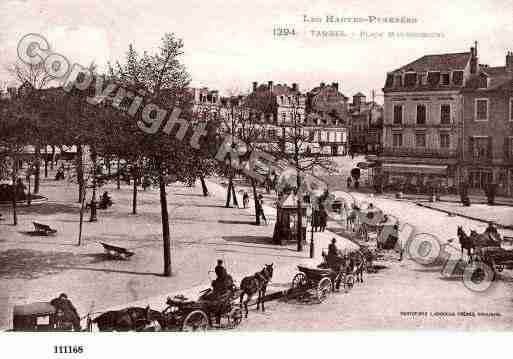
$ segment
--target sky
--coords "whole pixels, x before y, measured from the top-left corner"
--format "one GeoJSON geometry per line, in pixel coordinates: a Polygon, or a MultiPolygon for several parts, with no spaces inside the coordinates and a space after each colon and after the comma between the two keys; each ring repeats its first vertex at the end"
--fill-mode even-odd
{"type": "Polygon", "coordinates": [[[369,96],[372,90],[376,91],[376,100],[382,102],[380,95],[387,73],[426,54],[438,53],[465,52],[477,41],[480,61],[495,66],[504,66],[506,52],[513,49],[513,0],[454,0],[450,2],[438,0],[337,1],[287,0],[254,0],[250,2],[230,0],[151,0],[0,0],[0,87],[13,82],[12,77],[4,68],[16,61],[16,46],[20,38],[27,33],[38,33],[46,37],[54,51],[85,66],[94,61],[102,70],[108,61],[114,62],[123,58],[130,42],[139,51],[155,52],[164,33],[171,32],[185,41],[183,61],[192,77],[192,85],[219,89],[223,94],[250,90],[253,82],[298,83],[301,90],[306,91],[322,82],[338,82],[342,92],[349,97],[359,91],[369,96]],[[341,17],[405,17],[418,19],[416,24],[325,23],[326,15],[341,17]],[[406,32],[442,33],[443,37],[419,38],[374,38],[361,36],[361,32],[372,33],[406,32]],[[345,37],[314,37],[311,32],[319,30],[344,31],[345,37]],[[273,36],[273,28],[295,29],[295,36],[273,36]],[[304,15],[321,18],[322,22],[304,22],[304,15]]]}

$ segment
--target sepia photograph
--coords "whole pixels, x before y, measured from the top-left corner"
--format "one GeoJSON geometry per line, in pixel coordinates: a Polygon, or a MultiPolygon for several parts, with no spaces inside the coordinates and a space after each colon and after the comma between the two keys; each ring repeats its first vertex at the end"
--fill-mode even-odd
{"type": "Polygon", "coordinates": [[[505,342],[513,326],[513,6],[512,0],[308,1],[160,0],[0,0],[0,346],[33,350],[30,358],[101,358],[99,348],[123,346],[125,355],[113,352],[104,356],[139,357],[141,348],[188,344],[206,355],[219,355],[205,343],[220,341],[238,344],[231,355],[268,355],[263,347],[289,345],[302,356],[319,347],[308,356],[334,355],[343,347],[347,355],[358,355],[374,335],[423,333],[425,342],[465,334],[470,348],[486,336],[505,342]],[[363,344],[350,345],[356,332],[363,344]],[[270,334],[288,336],[283,342],[270,334]]]}

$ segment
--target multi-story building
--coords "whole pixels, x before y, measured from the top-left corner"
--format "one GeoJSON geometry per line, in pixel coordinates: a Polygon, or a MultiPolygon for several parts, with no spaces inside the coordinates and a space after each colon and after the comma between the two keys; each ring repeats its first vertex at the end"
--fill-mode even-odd
{"type": "Polygon", "coordinates": [[[334,82],[330,85],[322,83],[307,93],[306,112],[307,110],[307,123],[309,130],[312,134],[311,140],[312,144],[311,151],[335,156],[340,155],[344,155],[347,153],[348,129],[348,98],[340,92],[338,83],[334,82]]]}
{"type": "Polygon", "coordinates": [[[221,98],[219,94],[218,90],[209,90],[207,86],[202,88],[190,88],[190,92],[192,96],[193,102],[192,106],[192,110],[198,117],[203,118],[211,118],[218,115],[221,108],[221,98]]]}
{"type": "Polygon", "coordinates": [[[498,193],[502,195],[513,195],[513,52],[507,52],[505,66],[495,67],[480,65],[475,73],[470,77],[462,91],[463,115],[463,125],[461,171],[463,177],[471,188],[480,192],[490,183],[498,183],[498,193]]]}
{"type": "Polygon", "coordinates": [[[439,182],[442,186],[455,188],[461,178],[458,167],[461,131],[463,126],[462,117],[462,98],[461,91],[478,71],[477,49],[473,47],[469,52],[432,55],[426,55],[388,74],[384,88],[384,116],[383,147],[378,157],[379,166],[384,184],[401,184],[406,187],[410,186],[422,191],[434,182],[439,182]]]}
{"type": "Polygon", "coordinates": [[[375,153],[381,146],[383,106],[373,101],[369,102],[366,101],[366,96],[360,92],[359,92],[353,96],[353,101],[350,105],[349,110],[351,120],[350,133],[350,144],[352,152],[369,154],[370,153],[375,153]]]}

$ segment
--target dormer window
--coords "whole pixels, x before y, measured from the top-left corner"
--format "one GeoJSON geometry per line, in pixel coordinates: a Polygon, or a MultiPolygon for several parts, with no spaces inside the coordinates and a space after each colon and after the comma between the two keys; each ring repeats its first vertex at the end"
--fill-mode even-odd
{"type": "Polygon", "coordinates": [[[432,72],[428,72],[428,83],[433,86],[435,86],[439,84],[440,82],[440,72],[438,71],[434,71],[432,72]]]}
{"type": "Polygon", "coordinates": [[[453,71],[452,76],[452,80],[454,85],[461,86],[463,83],[463,76],[464,72],[462,71],[453,71]]]}
{"type": "Polygon", "coordinates": [[[394,76],[394,86],[397,87],[402,87],[402,78],[401,74],[398,74],[394,76]]]}
{"type": "Polygon", "coordinates": [[[413,87],[416,85],[417,81],[417,73],[415,72],[407,72],[405,75],[405,86],[408,87],[413,87]]]}
{"type": "Polygon", "coordinates": [[[479,85],[478,83],[479,88],[487,88],[488,86],[488,76],[484,75],[486,74],[481,74],[479,77],[479,85]]]}
{"type": "Polygon", "coordinates": [[[421,85],[426,85],[427,83],[427,73],[419,73],[418,76],[418,84],[421,85]]]}
{"type": "Polygon", "coordinates": [[[448,73],[444,73],[442,74],[441,75],[441,85],[448,86],[450,83],[450,74],[448,73]]]}

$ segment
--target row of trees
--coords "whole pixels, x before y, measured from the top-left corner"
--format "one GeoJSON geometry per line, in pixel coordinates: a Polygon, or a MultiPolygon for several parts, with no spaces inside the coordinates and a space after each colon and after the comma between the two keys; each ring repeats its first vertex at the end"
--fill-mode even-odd
{"type": "MultiPolygon", "coordinates": [[[[39,192],[39,177],[42,148],[65,146],[75,146],[77,150],[74,166],[78,190],[77,199],[81,205],[80,216],[79,243],[81,239],[86,193],[90,188],[93,207],[96,200],[98,186],[106,180],[117,177],[118,188],[121,172],[128,174],[133,182],[132,214],[136,214],[138,186],[144,181],[159,187],[163,240],[164,276],[171,276],[170,233],[166,185],[177,180],[191,184],[200,179],[204,196],[208,194],[205,178],[214,174],[228,178],[227,207],[232,197],[236,201],[233,177],[244,173],[235,162],[247,161],[253,150],[266,151],[281,160],[292,162],[298,173],[311,170],[314,166],[327,164],[321,157],[302,158],[302,143],[308,141],[298,121],[294,121],[276,143],[261,142],[262,116],[272,111],[273,101],[268,97],[254,96],[231,98],[225,117],[217,113],[202,117],[193,113],[192,98],[188,90],[190,76],[180,60],[184,43],[173,34],[165,34],[158,52],[140,54],[130,45],[124,60],[110,65],[107,73],[95,77],[92,84],[85,90],[78,89],[85,79],[81,73],[70,90],[60,87],[46,88],[52,80],[39,65],[17,64],[13,68],[26,90],[16,98],[0,103],[0,176],[11,179],[14,185],[19,175],[18,160],[23,155],[27,145],[34,146],[35,192],[39,192]],[[180,117],[192,123],[182,141],[175,139],[177,128],[168,133],[160,131],[150,135],[142,131],[137,124],[143,121],[142,110],[149,102],[163,109],[182,108],[180,117]],[[97,89],[104,89],[109,84],[114,84],[135,94],[142,94],[143,102],[135,114],[131,110],[132,98],[119,101],[114,92],[99,104],[92,104],[90,100],[96,95],[97,89]],[[238,160],[229,152],[224,162],[215,159],[220,143],[225,140],[218,131],[219,125],[233,140],[230,146],[239,153],[238,160]],[[194,128],[205,121],[207,134],[200,138],[200,149],[188,145],[194,128]],[[108,169],[108,176],[99,170],[104,163],[108,169]],[[116,171],[111,171],[111,161],[117,161],[116,171]]],[[[17,224],[16,207],[16,186],[12,186],[14,223],[17,224]]],[[[247,176],[252,186],[256,206],[257,183],[253,177],[247,176]]],[[[261,164],[260,173],[268,176],[271,167],[261,164]]],[[[296,176],[297,188],[301,187],[301,176],[296,176]]],[[[259,215],[254,220],[259,225],[259,215]]],[[[95,71],[94,63],[89,70],[95,71]]],[[[298,200],[298,214],[301,207],[298,200]]]]}

